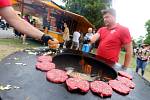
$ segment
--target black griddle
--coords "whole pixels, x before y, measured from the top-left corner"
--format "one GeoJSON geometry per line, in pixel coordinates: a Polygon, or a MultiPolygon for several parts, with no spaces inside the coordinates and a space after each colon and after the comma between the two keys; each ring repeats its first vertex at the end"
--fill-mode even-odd
{"type": "Polygon", "coordinates": [[[68,49],[63,49],[62,53],[60,53],[54,56],[53,59],[53,63],[55,63],[58,68],[61,69],[66,70],[64,69],[70,68],[70,67],[74,69],[74,71],[84,73],[84,70],[82,68],[83,66],[90,65],[91,67],[91,72],[89,74],[92,76],[101,77],[101,80],[107,81],[109,80],[105,80],[104,77],[112,79],[116,79],[117,77],[117,72],[110,66],[102,62],[97,59],[96,58],[94,55],[87,53],[82,53],[84,52],[68,49]],[[83,63],[85,64],[81,64],[81,61],[85,62],[83,63]]]}
{"type": "MultiPolygon", "coordinates": [[[[95,95],[90,91],[86,94],[72,93],[68,92],[65,86],[65,84],[55,84],[47,81],[46,79],[46,75],[45,73],[35,69],[36,60],[37,56],[35,55],[29,55],[28,53],[20,51],[8,56],[0,62],[0,83],[5,84],[9,84],[11,85],[20,87],[20,89],[14,89],[6,91],[0,91],[0,96],[2,100],[102,100],[104,99],[100,97],[95,95]],[[15,62],[27,64],[26,66],[20,65],[16,65],[15,62]],[[20,58],[16,60],[14,58],[20,58]]],[[[135,89],[132,90],[128,95],[124,96],[119,94],[115,92],[113,92],[112,96],[109,98],[104,98],[107,100],[149,100],[150,96],[149,94],[150,92],[150,83],[146,80],[131,70],[128,70],[128,71],[133,77],[133,81],[136,85],[135,89]]]]}

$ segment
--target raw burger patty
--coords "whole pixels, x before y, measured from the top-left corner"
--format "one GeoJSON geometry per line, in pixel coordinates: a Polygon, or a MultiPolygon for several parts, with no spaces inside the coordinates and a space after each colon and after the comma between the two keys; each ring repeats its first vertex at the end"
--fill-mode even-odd
{"type": "Polygon", "coordinates": [[[57,83],[61,83],[65,82],[65,81],[68,77],[65,71],[57,69],[53,69],[49,71],[48,71],[46,75],[47,79],[52,82],[57,83]]]}
{"type": "Polygon", "coordinates": [[[118,76],[117,78],[120,82],[124,84],[128,87],[132,89],[135,87],[135,83],[133,82],[129,79],[124,77],[118,76]]]}
{"type": "Polygon", "coordinates": [[[130,92],[130,88],[120,82],[121,81],[115,80],[111,80],[110,79],[109,84],[112,88],[114,90],[120,93],[125,95],[129,93],[130,92]]]}
{"type": "Polygon", "coordinates": [[[132,78],[132,76],[126,72],[122,71],[118,71],[118,73],[119,75],[127,78],[131,80],[132,78]]]}
{"type": "Polygon", "coordinates": [[[36,64],[36,68],[42,71],[48,71],[55,68],[55,64],[50,62],[37,62],[36,64]]]}
{"type": "Polygon", "coordinates": [[[111,96],[113,91],[111,87],[111,85],[110,87],[107,83],[100,81],[94,81],[90,83],[90,88],[92,91],[92,92],[96,93],[102,97],[104,97],[111,96]]]}
{"type": "Polygon", "coordinates": [[[42,62],[52,62],[52,57],[50,56],[39,56],[37,59],[37,61],[42,62]]]}
{"type": "Polygon", "coordinates": [[[89,82],[85,80],[83,80],[79,78],[70,78],[66,80],[66,85],[67,85],[69,90],[71,91],[78,90],[76,89],[82,90],[80,91],[85,93],[89,91],[89,82]]]}

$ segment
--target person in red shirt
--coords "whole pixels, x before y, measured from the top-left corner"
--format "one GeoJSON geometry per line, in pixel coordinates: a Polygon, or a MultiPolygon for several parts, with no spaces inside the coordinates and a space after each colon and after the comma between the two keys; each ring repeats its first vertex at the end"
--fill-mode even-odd
{"type": "Polygon", "coordinates": [[[123,67],[123,68],[127,68],[130,64],[132,56],[132,42],[129,30],[125,27],[117,23],[116,22],[116,14],[115,10],[110,8],[111,9],[108,9],[102,10],[102,13],[104,21],[105,27],[101,27],[97,32],[91,39],[91,43],[93,43],[97,40],[100,39],[99,45],[97,50],[96,55],[98,55],[98,57],[107,59],[108,60],[115,62],[118,62],[119,56],[119,54],[121,50],[121,48],[125,48],[126,53],[125,56],[123,67]]]}
{"type": "Polygon", "coordinates": [[[45,43],[49,43],[54,45],[58,44],[58,40],[57,40],[54,38],[48,35],[46,35],[42,32],[37,29],[27,22],[18,16],[15,11],[11,5],[11,3],[12,5],[11,0],[0,0],[0,16],[1,16],[12,26],[18,31],[22,33],[32,37],[39,40],[43,41],[45,43]]]}

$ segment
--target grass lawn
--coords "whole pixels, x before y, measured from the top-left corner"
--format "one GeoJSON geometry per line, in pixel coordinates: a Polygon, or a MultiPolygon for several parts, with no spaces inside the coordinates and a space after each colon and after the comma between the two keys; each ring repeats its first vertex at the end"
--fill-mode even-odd
{"type": "Polygon", "coordinates": [[[0,39],[0,60],[12,53],[18,51],[22,50],[26,48],[32,48],[40,46],[42,46],[40,43],[31,39],[29,39],[28,38],[27,43],[30,43],[28,45],[22,44],[22,40],[17,38],[13,38],[15,39],[0,39]]]}
{"type": "Polygon", "coordinates": [[[12,39],[0,39],[0,45],[5,45],[12,46],[24,49],[25,48],[32,48],[40,46],[42,46],[40,43],[32,39],[27,39],[27,43],[30,43],[28,45],[22,44],[22,40],[18,38],[14,38],[12,39]]]}
{"type": "MultiPolygon", "coordinates": [[[[146,79],[150,81],[150,62],[146,67],[144,76],[146,79]]],[[[132,59],[131,65],[131,69],[132,67],[135,72],[136,64],[136,58],[134,56],[132,59]]],[[[119,63],[123,64],[124,58],[125,53],[123,52],[121,52],[120,55],[119,63]]],[[[141,74],[141,70],[139,70],[139,74],[141,74]]]]}

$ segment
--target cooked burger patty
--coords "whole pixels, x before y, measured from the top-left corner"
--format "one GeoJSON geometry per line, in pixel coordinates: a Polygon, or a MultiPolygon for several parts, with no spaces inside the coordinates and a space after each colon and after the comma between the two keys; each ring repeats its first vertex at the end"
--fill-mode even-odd
{"type": "Polygon", "coordinates": [[[72,91],[79,89],[81,92],[85,92],[85,93],[89,91],[89,82],[85,80],[83,80],[79,78],[70,78],[66,80],[66,85],[67,85],[69,90],[72,91]]]}
{"type": "Polygon", "coordinates": [[[96,93],[102,97],[104,97],[111,96],[113,91],[111,87],[112,86],[110,86],[106,83],[102,81],[94,81],[90,83],[90,88],[92,91],[92,92],[96,93]]]}
{"type": "Polygon", "coordinates": [[[42,62],[52,62],[52,57],[50,56],[39,56],[37,59],[37,61],[42,62]]]}
{"type": "Polygon", "coordinates": [[[129,73],[122,71],[118,71],[118,74],[131,80],[133,78],[129,73]]]}
{"type": "Polygon", "coordinates": [[[48,80],[55,83],[61,83],[65,82],[65,81],[68,77],[65,71],[57,69],[53,69],[49,71],[48,71],[46,75],[48,80]]]}
{"type": "Polygon", "coordinates": [[[50,62],[37,62],[36,64],[36,68],[42,71],[50,71],[50,70],[55,68],[55,64],[50,62]]]}
{"type": "Polygon", "coordinates": [[[110,79],[109,84],[112,88],[114,90],[120,93],[125,95],[129,93],[130,92],[130,88],[123,84],[121,84],[123,83],[117,80],[111,80],[110,79]]]}
{"type": "Polygon", "coordinates": [[[118,76],[117,78],[120,82],[124,84],[128,87],[132,89],[135,87],[135,83],[133,82],[129,79],[124,77],[118,76]]]}

